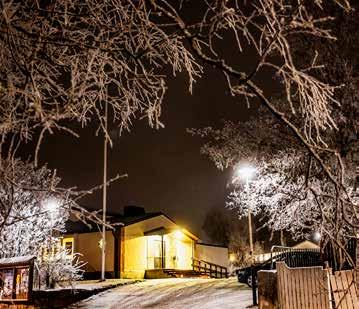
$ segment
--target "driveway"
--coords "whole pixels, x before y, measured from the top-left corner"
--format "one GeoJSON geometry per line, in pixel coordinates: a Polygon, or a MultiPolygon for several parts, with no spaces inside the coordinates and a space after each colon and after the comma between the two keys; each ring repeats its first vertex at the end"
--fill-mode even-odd
{"type": "Polygon", "coordinates": [[[72,309],[118,308],[125,309],[129,308],[133,309],[142,308],[165,308],[178,309],[193,308],[208,309],[245,308],[252,304],[251,291],[245,286],[237,282],[236,279],[231,278],[229,279],[154,279],[130,285],[118,287],[93,296],[69,307],[72,309]]]}

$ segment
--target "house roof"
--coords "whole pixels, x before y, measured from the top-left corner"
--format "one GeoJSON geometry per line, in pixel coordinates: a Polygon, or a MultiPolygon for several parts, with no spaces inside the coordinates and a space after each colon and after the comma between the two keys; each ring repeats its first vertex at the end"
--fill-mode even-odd
{"type": "Polygon", "coordinates": [[[316,244],[308,240],[305,240],[293,246],[293,248],[302,249],[319,249],[319,246],[316,244]]]}
{"type": "MultiPolygon", "coordinates": [[[[164,216],[174,224],[178,225],[176,222],[165,214],[161,212],[150,212],[148,213],[144,213],[140,215],[132,216],[127,216],[116,214],[109,215],[107,220],[112,224],[116,224],[117,223],[126,226],[133,224],[156,217],[160,216],[164,216]]],[[[65,225],[66,234],[83,233],[97,232],[101,231],[102,226],[99,225],[92,222],[85,223],[81,221],[68,220],[65,225]]],[[[199,238],[195,235],[185,229],[181,228],[182,231],[188,236],[193,239],[198,240],[199,238]]]]}
{"type": "MultiPolygon", "coordinates": [[[[145,237],[146,236],[153,235],[165,235],[170,233],[176,230],[179,230],[188,237],[195,240],[198,240],[199,238],[187,230],[183,228],[177,229],[171,229],[160,226],[160,227],[150,230],[144,232],[145,237]]],[[[178,225],[174,222],[170,218],[166,217],[171,221],[176,225],[178,225]]]]}
{"type": "Polygon", "coordinates": [[[36,260],[36,256],[32,255],[29,255],[25,256],[20,256],[9,258],[4,258],[0,259],[0,267],[8,266],[12,266],[25,265],[30,264],[35,258],[36,260]]]}
{"type": "MultiPolygon", "coordinates": [[[[164,214],[160,212],[153,212],[135,216],[125,216],[117,214],[110,214],[107,219],[112,225],[117,223],[122,224],[126,226],[155,217],[159,216],[164,214]]],[[[66,222],[65,226],[66,234],[79,233],[86,233],[93,232],[101,230],[101,226],[93,222],[89,222],[85,223],[79,220],[71,220],[71,219],[66,222]]]]}
{"type": "Polygon", "coordinates": [[[197,243],[197,245],[208,246],[214,247],[227,248],[228,250],[228,246],[226,245],[217,244],[213,244],[201,242],[197,243]]]}

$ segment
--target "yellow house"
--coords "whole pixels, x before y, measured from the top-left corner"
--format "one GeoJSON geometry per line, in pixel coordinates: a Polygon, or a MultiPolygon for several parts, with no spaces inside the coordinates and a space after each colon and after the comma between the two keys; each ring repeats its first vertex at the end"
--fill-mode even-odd
{"type": "MultiPolygon", "coordinates": [[[[202,261],[201,267],[220,266],[225,269],[228,265],[228,249],[224,247],[212,246],[199,243],[199,239],[189,231],[180,227],[171,219],[161,212],[151,213],[146,213],[143,208],[135,206],[125,206],[123,215],[111,216],[110,222],[124,224],[106,232],[106,277],[137,278],[153,278],[180,275],[193,274],[193,260],[202,261]]],[[[85,278],[97,278],[101,270],[101,238],[100,227],[91,226],[91,228],[79,221],[68,221],[67,226],[67,232],[62,239],[62,243],[71,253],[76,252],[82,254],[81,259],[86,262],[85,278]]]]}

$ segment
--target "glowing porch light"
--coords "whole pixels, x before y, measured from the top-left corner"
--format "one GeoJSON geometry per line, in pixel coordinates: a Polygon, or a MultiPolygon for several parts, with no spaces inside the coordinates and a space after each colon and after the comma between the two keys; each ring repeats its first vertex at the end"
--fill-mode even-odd
{"type": "Polygon", "coordinates": [[[174,237],[179,240],[182,240],[183,239],[185,235],[184,234],[181,230],[176,230],[174,233],[174,237]]]}

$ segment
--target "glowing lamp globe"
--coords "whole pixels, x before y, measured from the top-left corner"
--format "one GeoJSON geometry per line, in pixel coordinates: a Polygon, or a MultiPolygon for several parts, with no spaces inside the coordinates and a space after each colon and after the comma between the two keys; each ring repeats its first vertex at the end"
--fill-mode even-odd
{"type": "Polygon", "coordinates": [[[53,212],[58,210],[60,206],[58,201],[55,199],[50,199],[48,200],[44,203],[45,207],[48,211],[53,212]]]}
{"type": "Polygon", "coordinates": [[[318,242],[320,241],[321,237],[321,233],[317,231],[316,231],[313,236],[314,240],[318,242]]]}
{"type": "Polygon", "coordinates": [[[255,168],[251,166],[245,166],[238,168],[236,172],[237,176],[246,180],[253,178],[256,172],[256,168],[255,168]]]}

